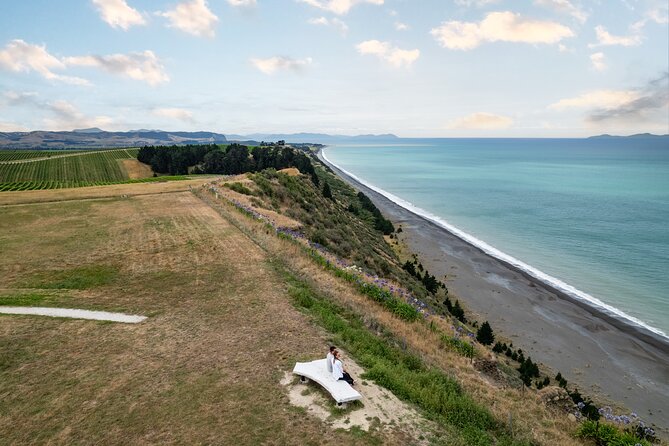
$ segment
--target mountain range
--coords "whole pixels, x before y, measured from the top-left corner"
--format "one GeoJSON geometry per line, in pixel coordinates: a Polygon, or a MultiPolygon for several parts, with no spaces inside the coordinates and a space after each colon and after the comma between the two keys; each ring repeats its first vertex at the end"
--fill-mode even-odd
{"type": "Polygon", "coordinates": [[[89,128],[70,131],[40,131],[0,133],[0,148],[29,149],[38,148],[47,149],[128,147],[137,147],[147,145],[172,145],[191,144],[224,143],[228,141],[223,134],[209,132],[175,132],[156,130],[148,130],[144,129],[125,132],[109,132],[96,128],[89,128]]]}

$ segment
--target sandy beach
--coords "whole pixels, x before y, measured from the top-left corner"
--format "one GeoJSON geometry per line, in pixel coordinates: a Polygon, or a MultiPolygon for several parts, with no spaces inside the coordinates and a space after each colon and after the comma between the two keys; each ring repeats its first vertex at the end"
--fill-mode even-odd
{"type": "Polygon", "coordinates": [[[654,424],[662,437],[669,438],[669,342],[649,331],[628,324],[599,311],[562,293],[507,264],[490,256],[436,224],[407,210],[349,177],[318,154],[319,158],[347,182],[365,193],[394,224],[403,228],[402,238],[430,272],[438,277],[448,276],[447,285],[452,295],[461,300],[470,314],[480,321],[488,320],[498,336],[514,344],[532,358],[556,372],[560,371],[568,381],[571,389],[576,387],[585,395],[592,397],[597,403],[623,407],[638,414],[645,422],[654,424]]]}

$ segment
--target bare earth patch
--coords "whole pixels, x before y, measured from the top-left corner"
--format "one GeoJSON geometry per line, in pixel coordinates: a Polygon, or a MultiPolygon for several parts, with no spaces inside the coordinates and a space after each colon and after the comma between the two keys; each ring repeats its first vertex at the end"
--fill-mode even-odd
{"type": "Polygon", "coordinates": [[[426,426],[430,423],[405,403],[401,401],[390,392],[371,381],[366,381],[358,377],[365,371],[347,356],[346,366],[356,380],[355,389],[364,396],[360,402],[350,403],[346,409],[338,409],[328,392],[316,383],[311,381],[307,384],[301,384],[298,377],[290,372],[286,372],[281,381],[282,385],[286,387],[290,403],[295,406],[305,409],[307,413],[321,420],[333,429],[344,429],[349,430],[355,427],[368,431],[373,427],[396,432],[403,432],[416,441],[426,430],[426,426]]]}

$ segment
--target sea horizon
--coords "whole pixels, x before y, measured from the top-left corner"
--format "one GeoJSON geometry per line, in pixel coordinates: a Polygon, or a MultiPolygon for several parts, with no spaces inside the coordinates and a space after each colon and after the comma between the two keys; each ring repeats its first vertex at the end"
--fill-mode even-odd
{"type": "MultiPolygon", "coordinates": [[[[441,144],[465,142],[478,142],[488,146],[497,142],[566,142],[592,144],[597,147],[576,149],[575,160],[549,154],[546,165],[555,164],[556,158],[561,162],[576,163],[589,150],[596,150],[598,159],[594,166],[602,170],[607,161],[618,168],[638,140],[646,143],[641,151],[650,151],[654,157],[659,154],[661,172],[669,172],[669,151],[663,150],[661,142],[665,138],[603,138],[400,138],[391,142],[328,145],[322,152],[323,157],[346,174],[404,208],[440,226],[490,255],[509,264],[523,272],[578,301],[634,327],[643,329],[669,342],[669,319],[663,315],[669,315],[669,308],[659,289],[663,282],[658,273],[649,279],[644,294],[612,299],[610,295],[621,294],[621,288],[601,271],[608,269],[604,261],[598,265],[590,263],[593,259],[574,257],[557,259],[559,268],[554,268],[550,261],[545,258],[530,255],[522,249],[516,249],[511,240],[496,238],[490,221],[500,209],[491,208],[489,203],[482,202],[480,193],[477,202],[468,204],[484,204],[471,212],[480,214],[474,220],[460,216],[449,215],[448,207],[444,208],[426,198],[436,196],[435,191],[440,191],[439,178],[433,170],[439,163],[426,164],[425,153],[420,153],[422,173],[428,180],[427,191],[421,189],[426,183],[415,186],[406,186],[416,177],[412,161],[406,158],[398,165],[393,165],[395,158],[412,153],[405,151],[418,149],[427,152],[432,148],[446,150],[441,144]],[[587,281],[586,274],[573,274],[579,270],[588,269],[588,263],[590,268],[597,271],[597,278],[587,281]],[[614,141],[608,148],[601,146],[614,141]],[[389,166],[387,156],[392,160],[389,166]],[[396,153],[389,154],[389,149],[396,153]],[[385,156],[385,163],[380,157],[385,156]],[[405,186],[397,185],[404,182],[405,186]]],[[[462,148],[455,149],[462,165],[441,166],[456,169],[455,176],[462,181],[477,181],[472,177],[466,178],[473,170],[471,163],[484,161],[476,158],[476,150],[483,150],[487,156],[491,147],[477,148],[465,147],[469,154],[462,158],[462,148]],[[463,169],[468,171],[464,178],[462,174],[463,169]]],[[[652,271],[661,271],[664,265],[669,268],[669,240],[658,240],[660,248],[656,254],[661,261],[652,271]]],[[[649,195],[659,197],[665,206],[655,210],[663,216],[669,208],[669,200],[661,195],[669,190],[660,179],[655,190],[646,191],[649,195]]],[[[593,246],[600,250],[610,244],[600,241],[593,246]]],[[[458,191],[461,195],[456,201],[468,200],[465,191],[458,191]]],[[[610,209],[593,206],[605,215],[609,213],[610,209]]],[[[522,200],[525,192],[521,187],[516,198],[522,200]]],[[[603,217],[595,211],[591,218],[595,221],[603,217]]],[[[558,234],[556,228],[544,227],[549,233],[558,234]]],[[[551,248],[539,246],[539,253],[546,253],[551,248]]],[[[633,260],[637,262],[644,252],[637,252],[633,260]]],[[[521,164],[528,161],[515,158],[512,163],[521,164]]],[[[585,164],[592,166],[592,160],[585,156],[585,164]]],[[[612,253],[598,252],[600,259],[612,253]]],[[[583,240],[571,240],[572,244],[583,244],[583,240]]],[[[656,158],[653,162],[656,175],[658,164],[656,158]]],[[[514,232],[514,227],[506,227],[505,231],[514,232]]],[[[604,230],[598,237],[605,236],[608,228],[604,230]]],[[[501,157],[505,154],[492,147],[501,157]]],[[[555,181],[559,181],[560,172],[556,173],[555,181]]],[[[581,250],[587,252],[589,248],[586,244],[581,250]]],[[[536,243],[536,236],[527,245],[536,243]]],[[[643,177],[645,172],[635,172],[643,177]]],[[[531,220],[522,224],[532,225],[531,220]]],[[[562,237],[569,233],[562,230],[562,237]]],[[[515,228],[522,232],[525,227],[515,228]]],[[[532,194],[541,193],[535,189],[532,194]]],[[[627,285],[635,280],[630,278],[627,285]]],[[[565,175],[572,176],[566,172],[561,172],[565,175]]],[[[451,155],[455,152],[451,146],[451,155]]],[[[615,207],[615,203],[608,204],[615,207]]]]}

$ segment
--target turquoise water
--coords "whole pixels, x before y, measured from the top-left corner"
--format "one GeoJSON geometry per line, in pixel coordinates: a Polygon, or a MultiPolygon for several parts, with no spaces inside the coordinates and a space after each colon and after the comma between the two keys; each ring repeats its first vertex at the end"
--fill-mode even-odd
{"type": "Polygon", "coordinates": [[[377,145],[345,145],[329,147],[323,152],[328,160],[410,209],[457,231],[492,254],[505,259],[577,297],[666,336],[669,332],[669,139],[404,139],[377,145]]]}

